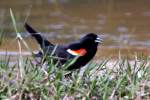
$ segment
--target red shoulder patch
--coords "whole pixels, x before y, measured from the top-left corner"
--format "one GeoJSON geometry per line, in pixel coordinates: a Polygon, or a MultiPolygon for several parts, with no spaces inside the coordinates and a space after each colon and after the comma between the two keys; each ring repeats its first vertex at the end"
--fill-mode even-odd
{"type": "Polygon", "coordinates": [[[87,53],[86,49],[80,48],[82,49],[74,50],[69,49],[67,50],[70,54],[75,55],[83,56],[87,53]]]}
{"type": "Polygon", "coordinates": [[[72,50],[78,54],[78,55],[83,56],[87,53],[86,49],[80,48],[82,49],[76,50],[72,50]]]}

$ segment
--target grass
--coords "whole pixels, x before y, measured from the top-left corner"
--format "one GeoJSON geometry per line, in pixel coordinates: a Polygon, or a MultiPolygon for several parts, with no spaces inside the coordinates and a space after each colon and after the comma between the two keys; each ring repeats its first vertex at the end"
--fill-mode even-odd
{"type": "Polygon", "coordinates": [[[0,29],[0,45],[2,45],[2,43],[4,40],[4,36],[3,29],[0,29]]]}
{"type": "MultiPolygon", "coordinates": [[[[150,63],[150,58],[137,59],[137,57],[132,61],[127,59],[121,58],[121,55],[119,55],[118,59],[114,61],[108,60],[110,59],[103,60],[96,62],[92,61],[83,69],[74,71],[70,77],[65,77],[66,71],[62,69],[57,68],[53,62],[53,58],[49,58],[48,63],[49,64],[47,72],[43,69],[41,65],[37,65],[33,63],[34,56],[32,57],[23,57],[22,54],[21,47],[20,43],[22,42],[28,49],[28,46],[17,30],[15,18],[13,14],[12,10],[10,10],[12,21],[16,31],[17,39],[19,47],[19,54],[17,62],[12,66],[10,66],[11,61],[10,60],[10,56],[5,55],[5,59],[0,61],[0,99],[23,100],[60,100],[58,99],[69,100],[79,99],[86,100],[106,100],[111,99],[115,100],[122,99],[128,100],[137,99],[150,99],[150,63]]],[[[33,51],[29,49],[29,51],[33,51]]],[[[65,65],[68,66],[68,64],[65,65]]]]}
{"type": "Polygon", "coordinates": [[[20,77],[19,60],[14,66],[10,67],[9,65],[10,61],[10,57],[6,56],[5,60],[0,62],[0,99],[10,99],[14,98],[27,99],[39,99],[43,100],[52,99],[70,99],[85,99],[89,100],[94,99],[100,100],[117,99],[115,100],[122,99],[130,100],[133,99],[149,99],[150,85],[149,86],[150,78],[150,63],[149,59],[139,60],[140,61],[134,60],[133,62],[129,61],[126,59],[121,59],[116,62],[117,63],[110,66],[111,61],[109,60],[100,61],[97,63],[93,62],[93,61],[88,64],[84,69],[75,71],[72,73],[71,77],[65,77],[66,72],[62,69],[58,69],[54,64],[50,63],[49,64],[47,74],[45,74],[45,73],[41,67],[41,65],[36,65],[28,58],[24,58],[23,56],[23,60],[24,64],[22,65],[24,73],[23,77],[20,77]]]}

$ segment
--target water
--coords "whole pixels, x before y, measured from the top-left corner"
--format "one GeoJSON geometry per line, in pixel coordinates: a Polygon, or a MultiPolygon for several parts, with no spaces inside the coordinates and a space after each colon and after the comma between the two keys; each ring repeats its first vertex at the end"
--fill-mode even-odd
{"type": "MultiPolygon", "coordinates": [[[[22,35],[29,45],[33,50],[39,49],[36,43],[23,28],[23,24],[25,20],[38,30],[38,31],[43,33],[48,39],[54,43],[59,44],[63,44],[71,42],[77,40],[85,34],[91,32],[97,33],[104,39],[104,43],[100,45],[97,54],[97,58],[110,57],[118,57],[119,50],[123,56],[128,57],[134,57],[135,54],[142,55],[148,55],[150,51],[149,49],[150,45],[150,1],[148,0],[91,0],[38,0],[34,1],[28,0],[13,0],[13,2],[10,0],[1,0],[0,7],[0,28],[5,35],[5,39],[3,43],[0,47],[0,51],[1,51],[0,55],[5,54],[6,49],[10,53],[14,52],[18,52],[18,47],[17,42],[15,39],[15,35],[10,16],[9,12],[9,8],[13,8],[12,9],[17,18],[17,22],[18,28],[22,35]]],[[[23,51],[28,51],[23,47],[22,47],[23,51]]]]}

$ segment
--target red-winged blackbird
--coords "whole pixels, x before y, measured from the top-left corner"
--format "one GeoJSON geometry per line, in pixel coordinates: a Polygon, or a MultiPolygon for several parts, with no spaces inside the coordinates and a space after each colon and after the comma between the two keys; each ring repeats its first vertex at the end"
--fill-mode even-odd
{"type": "Polygon", "coordinates": [[[58,58],[57,61],[59,60],[59,65],[61,65],[65,64],[68,60],[73,59],[77,57],[76,61],[67,68],[69,70],[78,69],[87,64],[95,55],[97,51],[97,47],[100,42],[102,42],[102,39],[97,35],[93,33],[90,33],[86,35],[78,41],[70,44],[68,45],[59,45],[57,46],[51,43],[46,39],[39,33],[36,31],[30,26],[26,23],[25,22],[25,27],[28,32],[34,37],[40,46],[42,50],[42,53],[41,51],[36,55],[42,57],[44,55],[48,56],[53,54],[51,54],[54,50],[53,56],[57,57],[58,58]]]}

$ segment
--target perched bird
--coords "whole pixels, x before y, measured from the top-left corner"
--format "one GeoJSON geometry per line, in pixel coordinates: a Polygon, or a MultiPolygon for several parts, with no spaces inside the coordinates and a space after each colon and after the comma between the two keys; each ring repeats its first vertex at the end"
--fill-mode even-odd
{"type": "Polygon", "coordinates": [[[44,55],[48,56],[52,55],[56,57],[55,60],[58,61],[59,61],[59,63],[58,65],[60,66],[64,64],[71,59],[77,58],[74,62],[73,64],[69,65],[69,67],[67,67],[67,70],[71,70],[78,69],[86,65],[95,55],[97,51],[98,44],[102,42],[102,39],[97,35],[93,33],[89,33],[82,38],[78,41],[70,44],[68,45],[57,45],[57,46],[53,44],[46,39],[38,32],[32,28],[29,24],[25,23],[25,27],[28,32],[32,35],[41,47],[42,51],[41,51],[35,56],[39,56],[43,57],[44,55]]]}

